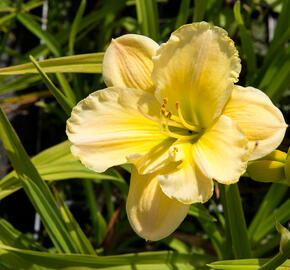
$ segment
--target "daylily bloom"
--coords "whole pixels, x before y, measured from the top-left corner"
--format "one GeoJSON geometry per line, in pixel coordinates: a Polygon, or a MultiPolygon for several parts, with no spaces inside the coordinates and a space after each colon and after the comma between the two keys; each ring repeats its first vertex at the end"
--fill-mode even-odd
{"type": "Polygon", "coordinates": [[[169,40],[160,46],[152,40],[144,36],[132,34],[124,35],[112,41],[105,54],[103,62],[103,77],[108,88],[94,92],[76,105],[67,124],[67,134],[72,144],[71,151],[89,168],[98,172],[103,172],[109,167],[125,163],[133,163],[129,194],[126,207],[130,223],[137,234],[148,240],[159,240],[169,235],[176,229],[186,216],[191,203],[206,202],[213,194],[213,180],[223,184],[236,183],[245,170],[248,160],[257,159],[273,151],[282,141],[286,127],[283,116],[266,95],[256,88],[236,86],[241,68],[240,60],[233,42],[224,30],[218,27],[211,27],[207,22],[186,25],[173,32],[169,40]]]}

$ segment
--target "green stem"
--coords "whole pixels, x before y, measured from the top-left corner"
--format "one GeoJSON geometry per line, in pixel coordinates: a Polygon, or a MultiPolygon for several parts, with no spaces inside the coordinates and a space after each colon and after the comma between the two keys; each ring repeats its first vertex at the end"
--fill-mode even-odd
{"type": "Polygon", "coordinates": [[[276,269],[281,265],[287,260],[287,256],[281,253],[278,253],[277,255],[270,260],[265,264],[263,265],[259,268],[256,270],[271,270],[276,269]]]}
{"type": "Polygon", "coordinates": [[[248,237],[247,228],[238,187],[237,183],[230,185],[220,185],[221,195],[223,196],[222,201],[225,214],[226,224],[230,233],[232,245],[233,252],[236,259],[240,259],[251,258],[252,254],[250,244],[248,237]]]}

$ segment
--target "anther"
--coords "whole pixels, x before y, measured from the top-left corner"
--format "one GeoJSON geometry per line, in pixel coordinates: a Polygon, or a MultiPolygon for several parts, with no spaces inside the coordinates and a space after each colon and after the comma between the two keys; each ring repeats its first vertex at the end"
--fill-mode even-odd
{"type": "Polygon", "coordinates": [[[167,117],[168,118],[170,119],[172,115],[172,113],[170,112],[168,112],[167,117]]]}
{"type": "Polygon", "coordinates": [[[166,98],[163,98],[163,102],[165,105],[168,104],[168,98],[164,97],[166,98]]]}
{"type": "Polygon", "coordinates": [[[178,148],[176,147],[174,147],[173,150],[174,152],[178,152],[178,148]]]}
{"type": "Polygon", "coordinates": [[[175,105],[176,105],[176,109],[179,109],[179,102],[177,101],[175,105]]]}

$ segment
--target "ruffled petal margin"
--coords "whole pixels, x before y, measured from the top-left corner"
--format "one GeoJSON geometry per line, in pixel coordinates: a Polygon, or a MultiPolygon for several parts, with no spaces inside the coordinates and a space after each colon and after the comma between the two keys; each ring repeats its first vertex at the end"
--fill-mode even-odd
{"type": "Polygon", "coordinates": [[[222,114],[212,127],[208,129],[194,145],[195,152],[199,159],[202,160],[205,167],[213,179],[223,184],[231,184],[237,182],[239,178],[245,171],[249,157],[248,142],[244,133],[240,127],[230,118],[222,114]]]}
{"type": "MultiPolygon", "coordinates": [[[[145,154],[158,145],[162,148],[163,142],[166,149],[168,142],[168,137],[160,133],[159,124],[145,117],[144,113],[153,118],[158,119],[160,111],[160,105],[152,93],[134,89],[127,89],[115,87],[111,87],[103,90],[96,91],[75,106],[70,117],[67,122],[67,135],[72,144],[71,149],[72,153],[80,159],[85,166],[98,172],[103,172],[108,168],[113,166],[122,164],[127,162],[127,156],[132,155],[132,153],[141,155],[145,154]]],[[[156,157],[160,163],[162,161],[156,157]]],[[[166,158],[168,155],[162,155],[166,158]]],[[[152,164],[151,169],[155,167],[152,164]]],[[[150,161],[147,166],[151,165],[150,161]]]]}
{"type": "Polygon", "coordinates": [[[208,165],[199,157],[198,157],[194,147],[191,143],[182,143],[180,144],[176,144],[173,146],[177,149],[178,160],[182,160],[182,163],[172,170],[165,174],[158,176],[158,180],[163,191],[168,197],[176,199],[184,204],[188,204],[200,202],[204,203],[212,196],[213,190],[213,182],[210,173],[209,169],[204,166],[208,165]]]}
{"type": "Polygon", "coordinates": [[[224,110],[223,114],[228,116],[240,126],[245,133],[248,140],[248,145],[250,152],[250,160],[257,159],[262,157],[270,153],[279,146],[285,134],[287,126],[282,113],[271,101],[268,96],[261,91],[252,87],[247,87],[235,86],[234,90],[231,97],[224,110]]]}
{"type": "Polygon", "coordinates": [[[167,98],[170,109],[176,115],[175,103],[179,102],[181,110],[186,120],[194,124],[204,128],[211,126],[214,121],[221,113],[224,106],[228,100],[232,91],[234,82],[237,82],[241,67],[237,51],[232,40],[228,37],[227,32],[218,27],[211,27],[207,22],[202,22],[182,26],[172,34],[167,43],[162,44],[159,48],[155,57],[153,57],[154,66],[152,74],[152,78],[156,86],[156,97],[161,102],[163,98],[167,98]]]}

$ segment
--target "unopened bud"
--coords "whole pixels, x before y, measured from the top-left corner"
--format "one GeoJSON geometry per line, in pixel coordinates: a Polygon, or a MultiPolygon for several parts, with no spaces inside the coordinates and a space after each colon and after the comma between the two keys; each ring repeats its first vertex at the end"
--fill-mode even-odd
{"type": "Polygon", "coordinates": [[[283,226],[277,221],[276,222],[276,227],[277,231],[281,234],[280,247],[280,253],[284,254],[286,257],[290,257],[290,232],[283,226]]]}
{"type": "Polygon", "coordinates": [[[247,169],[248,174],[253,180],[261,182],[269,182],[282,183],[286,183],[285,168],[286,157],[286,153],[283,152],[278,150],[274,150],[273,152],[266,156],[258,160],[253,161],[249,162],[247,169]]]}
{"type": "Polygon", "coordinates": [[[286,179],[286,182],[289,186],[290,184],[290,147],[289,147],[286,159],[285,167],[284,167],[286,179]]]}

